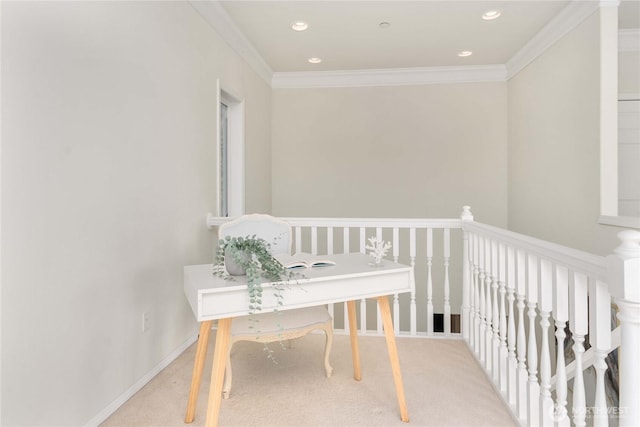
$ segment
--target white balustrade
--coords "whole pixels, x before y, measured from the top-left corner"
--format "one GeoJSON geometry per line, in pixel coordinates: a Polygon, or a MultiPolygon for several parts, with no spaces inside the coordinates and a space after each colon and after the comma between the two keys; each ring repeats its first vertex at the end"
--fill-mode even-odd
{"type": "Polygon", "coordinates": [[[499,377],[499,388],[504,395],[507,391],[507,383],[508,379],[507,370],[508,357],[507,340],[507,330],[506,299],[506,287],[505,283],[506,279],[506,249],[504,244],[500,244],[498,249],[499,253],[499,273],[498,278],[500,299],[499,320],[499,377]]]}
{"type": "MultiPolygon", "coordinates": [[[[350,253],[350,227],[343,227],[343,253],[350,253]]],[[[344,329],[346,333],[350,333],[348,321],[347,322],[348,316],[348,309],[347,304],[343,304],[343,323],[344,329]]],[[[301,248],[301,246],[297,244],[296,248],[301,248]]]]}
{"type": "Polygon", "coordinates": [[[517,373],[516,344],[516,332],[514,308],[515,303],[516,263],[515,250],[511,247],[507,247],[507,285],[508,317],[507,338],[508,360],[507,383],[507,401],[512,407],[516,407],[517,403],[517,373]]]}
{"type": "Polygon", "coordinates": [[[433,230],[429,227],[426,234],[426,254],[427,272],[426,295],[426,303],[427,335],[433,335],[434,330],[433,307],[433,300],[432,296],[433,292],[432,269],[433,245],[433,230]]]}
{"type": "Polygon", "coordinates": [[[596,371],[596,382],[595,401],[593,407],[594,427],[608,426],[608,421],[605,386],[605,373],[607,366],[605,359],[611,347],[611,297],[605,284],[599,280],[591,279],[589,283],[589,340],[592,348],[595,352],[595,356],[594,367],[596,371]]]}
{"type": "MultiPolygon", "coordinates": [[[[393,294],[393,319],[395,334],[427,337],[440,336],[464,340],[520,423],[531,426],[607,426],[610,416],[617,417],[621,427],[635,426],[640,418],[640,301],[640,232],[626,231],[619,234],[622,243],[611,256],[604,258],[487,225],[475,222],[468,207],[464,207],[461,217],[456,219],[356,219],[334,218],[284,218],[294,229],[294,250],[320,254],[349,253],[353,247],[364,254],[367,239],[373,236],[392,243],[391,260],[412,265],[416,271],[412,292],[405,298],[393,294]],[[619,408],[608,407],[606,379],[607,357],[615,347],[619,352],[619,408]],[[595,368],[594,398],[587,403],[584,369],[595,368]],[[616,309],[620,326],[612,332],[611,311],[616,309]],[[460,331],[453,329],[452,318],[460,314],[460,331]],[[442,329],[437,328],[434,318],[442,315],[442,329]],[[568,403],[569,385],[572,380],[572,402],[568,403]],[[461,228],[459,241],[452,233],[461,228]],[[589,350],[585,351],[587,335],[589,350]]],[[[383,334],[377,306],[361,299],[359,306],[359,334],[383,334]]],[[[347,308],[343,303],[343,322],[335,324],[336,332],[348,333],[347,308]]],[[[209,217],[207,223],[211,228],[230,219],[209,217]]],[[[331,304],[329,309],[334,318],[337,312],[331,304]]]]}
{"type": "Polygon", "coordinates": [[[526,293],[528,312],[527,311],[529,328],[527,348],[528,368],[529,373],[528,384],[528,416],[527,420],[529,426],[539,426],[539,385],[537,376],[538,362],[537,340],[535,331],[536,325],[536,309],[538,294],[537,290],[539,286],[538,279],[538,271],[537,258],[533,255],[528,255],[527,260],[527,282],[526,293]]]}
{"type": "Polygon", "coordinates": [[[498,245],[496,241],[491,241],[490,248],[491,248],[492,294],[492,329],[493,333],[492,338],[492,369],[494,382],[499,383],[499,373],[500,375],[499,359],[500,343],[499,332],[500,323],[499,325],[500,316],[498,302],[498,290],[499,286],[497,277],[498,273],[498,245]]]}
{"type": "MultiPolygon", "coordinates": [[[[365,335],[368,331],[367,322],[367,308],[366,299],[361,299],[360,304],[360,333],[365,335]]],[[[366,253],[366,227],[359,227],[359,253],[366,253]]]]}
{"type": "Polygon", "coordinates": [[[444,311],[443,309],[444,315],[444,333],[447,337],[451,335],[451,316],[450,293],[449,268],[450,250],[450,229],[443,229],[444,241],[444,311]]]}
{"type": "MultiPolygon", "coordinates": [[[[417,332],[417,319],[416,298],[415,283],[410,294],[410,333],[415,336],[417,332]]],[[[410,254],[410,265],[415,268],[416,252],[416,228],[412,226],[409,230],[410,238],[410,244],[409,248],[410,254]]]]}
{"type": "Polygon", "coordinates": [[[481,281],[479,263],[479,237],[476,235],[471,235],[473,245],[471,245],[473,252],[472,262],[473,276],[473,298],[474,304],[473,329],[474,339],[473,348],[477,354],[483,354],[480,345],[481,318],[480,309],[480,283],[481,281]]]}
{"type": "Polygon", "coordinates": [[[583,371],[584,369],[582,356],[585,351],[584,346],[585,336],[588,330],[587,275],[580,273],[573,273],[573,280],[570,284],[570,329],[573,335],[574,344],[573,349],[576,369],[573,386],[573,421],[576,426],[582,426],[586,425],[586,403],[583,371]]]}
{"type": "MultiPolygon", "coordinates": [[[[398,294],[394,294],[393,309],[394,321],[394,333],[399,335],[400,329],[400,303],[398,294]]],[[[399,228],[394,226],[393,231],[392,244],[392,249],[394,263],[399,261],[399,228]]],[[[413,293],[415,293],[415,284],[413,288],[413,293]]]]}
{"type": "Polygon", "coordinates": [[[564,426],[569,426],[569,419],[567,409],[567,379],[565,363],[565,329],[569,316],[569,311],[568,306],[569,296],[568,292],[569,286],[568,269],[563,266],[556,266],[555,271],[555,280],[554,297],[552,303],[552,309],[555,320],[556,334],[556,379],[555,383],[556,395],[556,401],[554,407],[554,420],[559,427],[564,426]]]}
{"type": "Polygon", "coordinates": [[[517,414],[519,419],[526,420],[528,415],[527,386],[526,357],[526,338],[524,317],[526,280],[525,275],[526,271],[525,254],[520,248],[517,252],[517,307],[518,311],[517,334],[517,358],[518,362],[517,371],[517,414]]]}
{"type": "Polygon", "coordinates": [[[552,309],[553,285],[553,266],[551,262],[544,259],[540,261],[540,280],[538,290],[538,300],[540,316],[541,340],[540,365],[540,388],[539,405],[540,409],[539,418],[541,426],[553,426],[554,422],[553,417],[553,401],[551,395],[551,358],[549,346],[549,338],[550,316],[552,309]]]}
{"type": "Polygon", "coordinates": [[[478,267],[479,271],[478,280],[479,318],[480,323],[479,330],[479,358],[485,367],[486,369],[486,335],[487,327],[486,304],[486,293],[485,288],[486,284],[485,277],[485,246],[484,241],[485,239],[479,236],[478,239],[478,267]]]}
{"type": "Polygon", "coordinates": [[[492,322],[493,318],[492,296],[492,286],[491,257],[491,246],[490,239],[486,238],[484,241],[484,260],[485,282],[485,292],[484,296],[485,300],[485,351],[485,366],[490,375],[493,371],[493,359],[492,355],[493,351],[492,343],[493,331],[493,326],[492,322]]]}
{"type": "MultiPolygon", "coordinates": [[[[462,274],[462,291],[461,324],[462,334],[463,338],[473,346],[473,335],[470,331],[472,326],[471,319],[473,308],[472,273],[472,260],[471,255],[472,247],[470,240],[469,233],[463,230],[462,274]]],[[[473,217],[471,214],[469,206],[464,206],[460,221],[472,221],[473,217]]]]}

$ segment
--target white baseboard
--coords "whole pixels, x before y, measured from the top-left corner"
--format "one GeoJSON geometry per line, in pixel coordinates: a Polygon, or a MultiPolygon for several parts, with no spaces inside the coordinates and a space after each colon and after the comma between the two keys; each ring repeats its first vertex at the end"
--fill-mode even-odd
{"type": "Polygon", "coordinates": [[[127,390],[112,402],[99,413],[86,423],[84,427],[95,427],[99,425],[115,412],[128,400],[139,391],[159,373],[179,356],[191,345],[197,340],[198,334],[196,333],[190,337],[139,380],[135,383],[127,390]]]}

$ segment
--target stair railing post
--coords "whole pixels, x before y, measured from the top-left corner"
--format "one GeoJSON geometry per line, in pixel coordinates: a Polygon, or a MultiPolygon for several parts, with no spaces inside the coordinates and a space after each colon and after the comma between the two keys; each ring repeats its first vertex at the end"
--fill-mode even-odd
{"type": "Polygon", "coordinates": [[[610,292],[619,310],[617,315],[620,322],[621,334],[621,342],[619,352],[619,406],[618,410],[620,427],[628,427],[635,426],[640,418],[640,364],[638,364],[638,358],[640,354],[640,231],[626,230],[618,233],[618,237],[621,241],[621,245],[607,258],[610,292]]]}
{"type": "Polygon", "coordinates": [[[468,233],[464,228],[464,223],[473,221],[473,216],[470,209],[470,206],[463,206],[463,211],[461,215],[463,238],[462,276],[462,292],[461,329],[462,335],[464,340],[469,341],[471,331],[470,314],[470,282],[471,278],[470,263],[469,237],[468,233]]]}

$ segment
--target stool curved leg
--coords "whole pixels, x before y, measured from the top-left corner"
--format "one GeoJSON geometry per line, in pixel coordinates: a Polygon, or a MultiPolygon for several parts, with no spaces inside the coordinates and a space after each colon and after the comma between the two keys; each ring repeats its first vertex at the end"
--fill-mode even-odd
{"type": "Polygon", "coordinates": [[[224,399],[228,399],[230,394],[230,390],[232,385],[232,375],[231,358],[230,360],[231,352],[231,347],[234,345],[231,342],[227,356],[227,361],[225,369],[225,375],[222,394],[224,399]]]}
{"type": "Polygon", "coordinates": [[[329,358],[332,346],[333,338],[333,330],[331,322],[325,326],[324,331],[326,335],[325,347],[324,362],[326,374],[327,378],[331,377],[333,369],[329,362],[329,358]]]}

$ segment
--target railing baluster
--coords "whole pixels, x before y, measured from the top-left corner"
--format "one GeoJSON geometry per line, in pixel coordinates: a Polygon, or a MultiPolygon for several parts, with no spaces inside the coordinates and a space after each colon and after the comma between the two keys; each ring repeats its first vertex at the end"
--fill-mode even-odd
{"type": "MultiPolygon", "coordinates": [[[[333,227],[329,226],[331,227],[327,227],[327,254],[329,255],[333,255],[334,253],[333,227]]],[[[334,304],[328,304],[328,311],[332,318],[334,317],[334,304]]]]}
{"type": "Polygon", "coordinates": [[[343,230],[343,253],[350,253],[350,228],[348,227],[344,227],[343,230]]]}
{"type": "MultiPolygon", "coordinates": [[[[360,326],[362,334],[367,334],[367,314],[366,299],[361,299],[360,304],[360,316],[361,324],[360,326]]],[[[360,231],[359,236],[359,245],[361,253],[366,253],[366,227],[360,227],[359,230],[360,231]]]]}
{"type": "Polygon", "coordinates": [[[498,249],[499,270],[498,277],[500,299],[499,322],[499,338],[500,342],[499,353],[499,383],[500,389],[503,395],[507,396],[507,359],[508,355],[507,344],[507,327],[506,304],[505,298],[506,294],[506,250],[505,245],[501,243],[498,249]]]}
{"type": "Polygon", "coordinates": [[[318,254],[318,231],[316,226],[312,226],[311,229],[311,252],[314,256],[318,254]]]}
{"type": "Polygon", "coordinates": [[[538,356],[536,334],[536,308],[538,293],[538,259],[533,255],[528,256],[527,272],[528,276],[527,285],[527,302],[529,322],[528,349],[527,357],[528,357],[529,378],[528,385],[528,426],[539,426],[539,397],[540,389],[537,376],[538,362],[538,356]]]}
{"type": "Polygon", "coordinates": [[[551,362],[549,346],[549,318],[552,307],[553,269],[552,263],[544,259],[540,261],[540,277],[538,299],[540,313],[541,339],[540,378],[540,395],[539,399],[540,411],[540,424],[543,426],[553,426],[553,401],[551,397],[551,362]]]}
{"type": "Polygon", "coordinates": [[[393,228],[392,243],[392,250],[394,262],[398,262],[399,258],[400,247],[399,242],[399,230],[398,226],[393,228]]]}
{"type": "Polygon", "coordinates": [[[366,303],[366,299],[362,299],[361,301],[360,308],[361,308],[360,313],[360,330],[363,335],[367,334],[368,333],[367,326],[367,316],[366,303]]]}
{"type": "MultiPolygon", "coordinates": [[[[415,284],[413,281],[411,284],[412,289],[410,295],[410,334],[414,337],[417,333],[417,320],[416,299],[415,284]]],[[[409,256],[410,254],[410,264],[412,268],[415,268],[416,252],[416,227],[411,227],[409,231],[410,241],[409,256]]]]}
{"type": "Polygon", "coordinates": [[[427,335],[433,335],[434,331],[433,318],[433,307],[432,296],[433,292],[432,277],[432,268],[433,246],[433,230],[428,227],[426,235],[427,279],[426,287],[427,299],[426,309],[427,321],[427,335]]]}
{"type": "MultiPolygon", "coordinates": [[[[394,318],[394,330],[397,335],[400,330],[400,310],[399,295],[394,293],[394,302],[393,306],[394,318]]],[[[393,258],[394,262],[398,262],[399,256],[399,227],[393,227],[392,248],[393,258]]]]}
{"type": "Polygon", "coordinates": [[[591,347],[595,349],[595,360],[594,365],[596,372],[596,387],[594,407],[594,427],[608,426],[607,406],[605,388],[605,372],[607,369],[607,364],[605,360],[611,346],[611,328],[610,324],[611,298],[605,283],[590,277],[589,284],[589,339],[591,347]]]}
{"type": "Polygon", "coordinates": [[[334,236],[333,231],[334,231],[333,227],[327,227],[327,254],[329,255],[333,255],[334,253],[334,236]]]}
{"type": "MultiPolygon", "coordinates": [[[[382,334],[382,318],[378,309],[378,305],[376,303],[376,314],[377,312],[376,321],[376,331],[378,332],[378,336],[382,334]]],[[[394,332],[400,325],[400,313],[394,310],[393,315],[393,326],[394,332]]],[[[382,241],[382,227],[376,227],[376,240],[382,241]]],[[[398,297],[396,293],[393,297],[394,308],[398,297]]],[[[399,329],[395,332],[395,333],[399,333],[399,329]]]]}
{"type": "MultiPolygon", "coordinates": [[[[462,301],[460,313],[460,319],[461,331],[463,339],[467,342],[471,349],[473,346],[473,342],[471,328],[471,308],[473,304],[472,289],[472,272],[470,250],[471,252],[470,233],[463,229],[462,232],[462,243],[463,249],[462,254],[462,301]]],[[[469,206],[463,206],[463,210],[461,217],[462,222],[469,221],[474,221],[469,206]]]]}
{"type": "Polygon", "coordinates": [[[526,284],[526,262],[525,258],[526,254],[521,250],[517,250],[517,292],[516,296],[517,300],[518,317],[517,336],[517,357],[518,361],[517,378],[517,411],[519,419],[527,419],[527,384],[526,361],[526,338],[524,322],[524,316],[526,284]]]}
{"type": "Polygon", "coordinates": [[[573,386],[573,420],[575,425],[579,427],[586,425],[585,419],[586,415],[586,403],[584,382],[583,375],[583,362],[582,358],[585,351],[584,344],[585,336],[588,331],[587,298],[588,280],[586,274],[574,272],[573,279],[570,283],[570,325],[574,342],[573,349],[575,357],[575,374],[573,386]]]}
{"type": "Polygon", "coordinates": [[[473,317],[474,329],[473,333],[474,335],[474,350],[477,355],[481,355],[480,342],[480,326],[481,322],[480,317],[480,283],[479,272],[480,274],[479,265],[479,236],[476,234],[472,234],[473,238],[473,287],[474,313],[473,317]]]}
{"type": "MultiPolygon", "coordinates": [[[[332,319],[335,319],[335,304],[331,303],[332,304],[327,304],[327,309],[332,319]]],[[[335,320],[334,321],[335,323],[335,320]]]]}
{"type": "Polygon", "coordinates": [[[556,382],[555,386],[556,394],[556,402],[554,408],[554,417],[558,427],[568,427],[570,423],[566,408],[567,400],[567,379],[565,361],[565,331],[566,323],[569,319],[568,270],[565,266],[556,266],[555,271],[555,283],[553,305],[553,313],[555,321],[555,331],[557,352],[556,359],[556,382]]]}
{"type": "Polygon", "coordinates": [[[516,259],[513,247],[507,247],[507,290],[508,312],[508,330],[507,334],[508,350],[508,403],[512,405],[517,405],[517,382],[516,378],[517,370],[517,361],[515,352],[516,346],[516,331],[514,309],[516,278],[516,259]]]}
{"type": "Polygon", "coordinates": [[[492,301],[491,297],[492,287],[491,258],[491,240],[487,237],[484,242],[485,246],[485,262],[484,266],[485,272],[485,339],[485,349],[486,353],[485,360],[485,365],[491,377],[493,373],[492,340],[493,337],[492,326],[493,313],[492,310],[492,301]]]}
{"type": "Polygon", "coordinates": [[[473,296],[472,298],[471,259],[471,254],[470,233],[463,231],[462,234],[463,241],[462,260],[462,302],[460,316],[461,321],[460,323],[461,331],[463,339],[468,343],[470,348],[473,348],[473,343],[470,325],[471,313],[473,304],[472,302],[473,296]]]}
{"type": "Polygon", "coordinates": [[[499,286],[498,281],[498,243],[493,239],[490,244],[491,249],[492,293],[492,330],[493,334],[492,339],[492,353],[493,357],[492,362],[492,368],[494,383],[499,384],[499,374],[500,370],[499,363],[500,340],[499,337],[500,327],[499,323],[500,319],[500,315],[498,303],[498,290],[499,286]]]}
{"type": "Polygon", "coordinates": [[[393,316],[394,314],[394,333],[399,335],[400,331],[400,309],[399,296],[398,294],[394,294],[394,302],[393,300],[394,311],[393,316]]]}
{"type": "Polygon", "coordinates": [[[486,322],[485,309],[486,300],[485,291],[485,250],[484,243],[485,237],[479,236],[478,248],[479,252],[478,257],[478,267],[479,271],[478,278],[479,319],[479,350],[480,360],[484,366],[485,365],[486,359],[486,332],[487,326],[486,322]]]}
{"type": "Polygon", "coordinates": [[[468,271],[469,289],[469,301],[468,332],[468,339],[470,348],[475,352],[476,351],[475,328],[475,281],[474,274],[475,270],[474,257],[474,248],[475,234],[465,231],[463,233],[467,236],[466,245],[468,251],[464,255],[468,260],[468,271]]]}
{"type": "MultiPolygon", "coordinates": [[[[343,253],[350,253],[350,228],[346,225],[343,229],[343,253]]],[[[344,328],[347,333],[348,331],[348,308],[346,303],[343,303],[343,310],[344,328]]]]}
{"type": "Polygon", "coordinates": [[[350,332],[349,328],[348,313],[348,308],[346,303],[343,303],[343,318],[345,334],[350,332]]]}
{"type": "Polygon", "coordinates": [[[446,228],[443,230],[444,236],[444,305],[444,332],[446,336],[451,336],[451,317],[450,294],[449,271],[450,247],[450,229],[446,228]]]}

